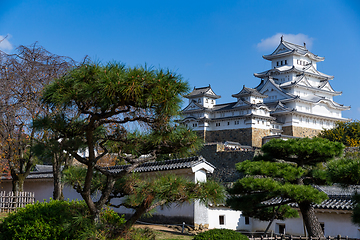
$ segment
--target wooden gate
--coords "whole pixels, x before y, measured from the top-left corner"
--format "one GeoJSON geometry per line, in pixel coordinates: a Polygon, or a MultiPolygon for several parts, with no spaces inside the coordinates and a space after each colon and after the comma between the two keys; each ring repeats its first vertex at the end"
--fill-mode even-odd
{"type": "Polygon", "coordinates": [[[6,193],[5,191],[1,191],[0,194],[0,212],[6,212],[15,211],[16,209],[20,207],[24,207],[28,204],[30,204],[34,203],[35,199],[34,194],[33,192],[15,192],[17,193],[10,192],[6,193]]]}

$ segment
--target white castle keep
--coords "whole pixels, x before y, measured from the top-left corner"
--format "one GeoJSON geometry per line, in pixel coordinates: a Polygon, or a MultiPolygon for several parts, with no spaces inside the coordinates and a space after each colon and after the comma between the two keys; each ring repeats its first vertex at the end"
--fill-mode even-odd
{"type": "Polygon", "coordinates": [[[183,123],[199,133],[205,142],[213,142],[236,141],[244,145],[261,146],[263,137],[278,135],[300,137],[311,137],[316,135],[323,129],[333,128],[335,121],[350,121],[342,116],[342,111],[351,109],[350,107],[334,102],[332,98],[342,93],[333,89],[329,81],[335,77],[317,71],[317,63],[323,61],[325,57],[320,57],[312,53],[303,46],[284,41],[282,36],[280,44],[272,54],[262,56],[265,59],[271,61],[271,69],[253,75],[261,79],[260,84],[254,88],[243,87],[241,91],[232,95],[237,101],[223,104],[215,104],[221,96],[215,94],[210,85],[208,87],[194,88],[192,92],[185,97],[189,99],[189,105],[183,109],[183,123]]]}

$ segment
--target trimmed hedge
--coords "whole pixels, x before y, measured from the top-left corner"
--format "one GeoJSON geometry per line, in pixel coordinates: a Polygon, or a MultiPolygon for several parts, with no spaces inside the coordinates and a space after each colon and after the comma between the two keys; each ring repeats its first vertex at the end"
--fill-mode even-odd
{"type": "Polygon", "coordinates": [[[194,240],[248,240],[248,237],[244,235],[233,230],[225,229],[213,229],[206,231],[199,234],[194,237],[194,240]]]}
{"type": "Polygon", "coordinates": [[[104,210],[100,215],[100,223],[97,225],[93,224],[89,217],[89,213],[86,204],[82,201],[64,201],[52,200],[49,202],[38,202],[34,204],[28,204],[25,208],[21,208],[16,212],[10,213],[3,221],[0,225],[0,240],[17,239],[21,240],[34,239],[52,240],[61,239],[81,239],[97,235],[107,236],[104,227],[111,228],[118,227],[126,221],[112,210],[104,210]]]}

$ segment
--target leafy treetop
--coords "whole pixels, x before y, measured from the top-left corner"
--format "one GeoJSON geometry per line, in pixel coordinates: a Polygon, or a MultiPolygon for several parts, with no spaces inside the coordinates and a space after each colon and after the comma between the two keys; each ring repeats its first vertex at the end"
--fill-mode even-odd
{"type": "Polygon", "coordinates": [[[357,120],[350,122],[336,122],[335,127],[331,129],[324,129],[319,135],[319,137],[325,138],[334,141],[342,142],[345,146],[350,147],[355,147],[360,146],[360,122],[357,120]]]}
{"type": "Polygon", "coordinates": [[[312,184],[324,183],[326,179],[323,168],[321,164],[327,162],[337,156],[341,156],[344,146],[338,142],[332,142],[326,139],[316,138],[311,139],[307,138],[288,139],[290,140],[275,139],[270,141],[261,148],[263,154],[257,156],[251,161],[249,160],[236,164],[237,170],[246,176],[238,180],[230,191],[232,197],[228,200],[228,204],[233,208],[238,210],[242,210],[245,215],[261,219],[261,220],[282,219],[297,216],[297,211],[289,207],[288,203],[297,203],[303,216],[308,233],[312,236],[320,236],[322,231],[312,208],[312,203],[319,203],[328,198],[326,194],[315,189],[312,184]]]}

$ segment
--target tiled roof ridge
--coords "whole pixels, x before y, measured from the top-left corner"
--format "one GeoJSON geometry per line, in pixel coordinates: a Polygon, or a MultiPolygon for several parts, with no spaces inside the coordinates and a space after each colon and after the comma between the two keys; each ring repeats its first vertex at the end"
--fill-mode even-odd
{"type": "MultiPolygon", "coordinates": [[[[201,163],[205,163],[214,168],[215,168],[212,164],[208,162],[201,156],[193,156],[191,157],[183,158],[160,161],[147,162],[140,165],[133,170],[133,172],[149,172],[154,171],[169,170],[180,169],[191,168],[201,163]]],[[[120,166],[104,167],[104,168],[110,171],[114,171],[118,170],[121,171],[128,167],[132,165],[118,165],[120,166]]]]}
{"type": "Polygon", "coordinates": [[[304,51],[309,51],[306,47],[306,46],[301,45],[294,43],[288,41],[282,40],[283,44],[284,42],[286,47],[286,44],[289,44],[292,48],[292,45],[298,48],[300,48],[304,51]]]}

